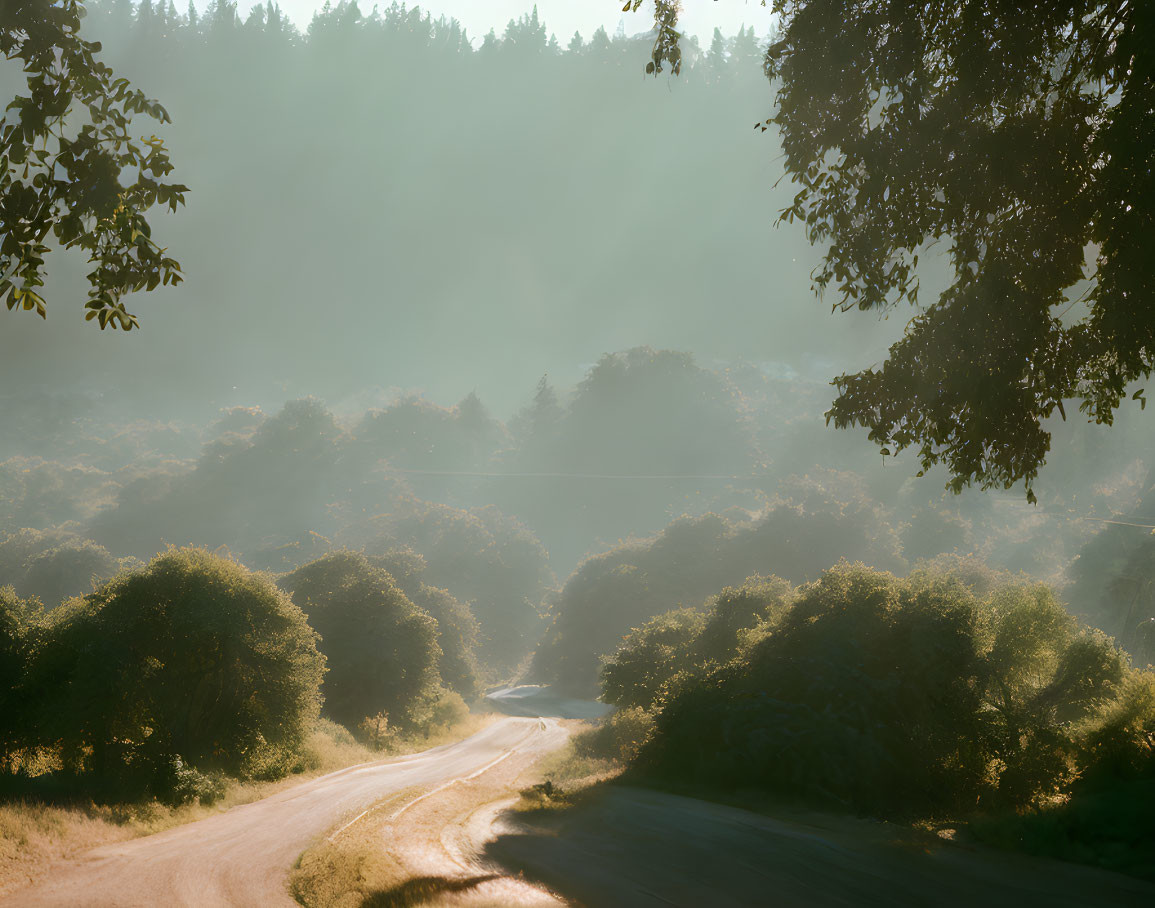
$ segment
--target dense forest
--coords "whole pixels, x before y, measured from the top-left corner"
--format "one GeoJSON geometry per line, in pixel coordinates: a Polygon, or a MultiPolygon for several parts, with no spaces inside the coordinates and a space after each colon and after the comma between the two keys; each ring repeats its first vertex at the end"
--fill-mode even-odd
{"type": "MultiPolygon", "coordinates": [[[[882,353],[894,327],[866,317],[856,337],[836,337],[810,301],[804,266],[814,258],[802,237],[783,237],[769,260],[770,217],[788,198],[785,188],[769,196],[750,187],[770,184],[771,142],[751,129],[768,102],[758,62],[762,36],[720,38],[683,77],[658,86],[639,77],[645,41],[603,32],[554,42],[531,12],[497,36],[469,41],[456,25],[399,3],[363,13],[347,2],[320,12],[303,34],[263,6],[241,18],[234,3],[213,3],[190,24],[184,10],[103,0],[91,3],[84,28],[103,44],[102,58],[152,97],[162,98],[174,123],[156,129],[179,152],[173,176],[193,188],[180,215],[156,217],[157,240],[181,258],[186,283],[143,299],[146,334],[113,351],[59,311],[48,334],[14,319],[1,375],[39,363],[44,391],[83,390],[84,404],[130,405],[137,413],[192,413],[202,420],[226,405],[281,404],[288,396],[321,395],[339,409],[365,407],[401,389],[422,389],[441,404],[453,403],[471,389],[505,415],[542,374],[569,385],[604,352],[645,344],[694,351],[707,362],[748,360],[825,379],[826,363],[844,353],[862,359],[882,353]],[[163,392],[143,376],[166,376],[163,392]],[[758,328],[736,331],[738,319],[758,328]]],[[[83,261],[56,262],[46,295],[65,297],[79,288],[83,261]]],[[[14,87],[20,72],[0,68],[0,85],[14,87]]]]}

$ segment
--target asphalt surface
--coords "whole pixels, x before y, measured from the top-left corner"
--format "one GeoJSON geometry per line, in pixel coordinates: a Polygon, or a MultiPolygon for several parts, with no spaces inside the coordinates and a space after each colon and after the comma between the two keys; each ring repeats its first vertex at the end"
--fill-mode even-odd
{"type": "Polygon", "coordinates": [[[989,908],[1155,906],[1155,886],[1133,878],[1088,867],[952,843],[923,832],[891,824],[794,810],[772,817],[714,803],[620,785],[609,785],[569,810],[548,812],[532,818],[499,818],[482,858],[527,882],[547,887],[573,904],[603,908],[782,906],[786,908],[857,908],[861,906],[949,906],[989,908]]]}

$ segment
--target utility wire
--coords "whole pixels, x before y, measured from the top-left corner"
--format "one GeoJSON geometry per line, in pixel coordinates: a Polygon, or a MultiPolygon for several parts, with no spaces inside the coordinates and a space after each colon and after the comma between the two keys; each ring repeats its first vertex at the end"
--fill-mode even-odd
{"type": "MultiPolygon", "coordinates": [[[[622,481],[640,480],[649,481],[730,481],[745,480],[752,481],[765,479],[765,476],[749,474],[614,474],[555,472],[497,472],[475,471],[448,471],[390,468],[389,472],[406,475],[438,477],[533,479],[568,479],[622,481]]],[[[1057,519],[1093,521],[1113,525],[1145,529],[1155,534],[1155,524],[1138,523],[1088,515],[1064,514],[1040,510],[1035,512],[1043,516],[1057,519]]]]}
{"type": "Polygon", "coordinates": [[[471,471],[443,471],[389,468],[389,472],[410,475],[441,477],[506,478],[543,478],[566,479],[619,480],[686,480],[724,481],[735,480],[754,480],[766,478],[755,475],[715,474],[608,474],[545,472],[493,472],[471,471]]]}

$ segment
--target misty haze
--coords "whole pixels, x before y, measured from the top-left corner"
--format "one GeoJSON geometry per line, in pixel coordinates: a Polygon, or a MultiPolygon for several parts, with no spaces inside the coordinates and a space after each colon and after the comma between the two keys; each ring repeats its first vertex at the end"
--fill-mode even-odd
{"type": "Polygon", "coordinates": [[[1,0],[0,241],[0,626],[0,905],[373,906],[1152,905],[1155,896],[1155,433],[1144,389],[1154,364],[1155,10],[1138,3],[921,5],[719,0],[516,5],[437,6],[194,3],[180,10],[169,0],[1,0]],[[558,34],[548,12],[588,28],[558,34]]]}

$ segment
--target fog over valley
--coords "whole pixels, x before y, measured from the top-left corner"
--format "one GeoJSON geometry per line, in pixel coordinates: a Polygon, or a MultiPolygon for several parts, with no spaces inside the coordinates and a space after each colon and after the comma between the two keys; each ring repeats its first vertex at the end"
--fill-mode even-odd
{"type": "Polygon", "coordinates": [[[1155,81],[1142,53],[1155,21],[1130,0],[1057,10],[996,3],[912,10],[889,4],[542,1],[234,4],[153,0],[17,0],[0,8],[0,92],[13,97],[0,126],[0,488],[0,905],[976,904],[1151,905],[1155,766],[1155,434],[1144,391],[1155,361],[1150,245],[1155,81]]]}

